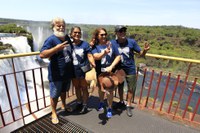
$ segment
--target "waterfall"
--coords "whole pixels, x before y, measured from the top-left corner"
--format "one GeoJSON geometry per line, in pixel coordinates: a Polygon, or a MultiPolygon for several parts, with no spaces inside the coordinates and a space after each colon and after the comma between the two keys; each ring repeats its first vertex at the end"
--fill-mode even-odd
{"type": "Polygon", "coordinates": [[[28,32],[32,33],[33,38],[34,42],[34,51],[39,51],[43,44],[46,38],[50,36],[52,34],[52,30],[49,28],[49,24],[42,26],[35,25],[31,25],[24,27],[28,32]]]}
{"type": "MultiPolygon", "coordinates": [[[[31,49],[29,45],[28,46],[27,38],[23,36],[14,37],[0,37],[0,41],[4,44],[11,44],[13,47],[13,51],[8,49],[4,51],[4,54],[23,53],[27,53],[31,52],[31,49]]],[[[26,57],[22,57],[14,58],[15,71],[21,71],[29,69],[38,68],[40,65],[35,61],[36,57],[34,56],[28,56],[26,57]]],[[[14,77],[14,75],[12,74],[6,76],[8,84],[9,93],[11,98],[12,103],[12,107],[20,106],[19,105],[17,95],[16,87],[14,77]]],[[[3,112],[4,111],[10,109],[8,105],[9,105],[8,99],[7,98],[6,89],[3,78],[4,77],[0,76],[0,104],[3,112]]],[[[26,103],[27,101],[26,93],[25,88],[25,84],[23,79],[23,75],[21,72],[16,74],[18,87],[20,95],[20,99],[22,104],[26,103]]],[[[0,75],[4,74],[11,73],[13,72],[11,59],[1,59],[0,62],[0,75]]],[[[28,71],[27,73],[26,71],[26,77],[28,89],[30,94],[34,93],[32,72],[28,71]]],[[[39,70],[35,70],[35,76],[37,87],[37,88],[41,88],[41,82],[39,72],[39,70]]],[[[36,99],[33,94],[30,98],[30,100],[36,99]]],[[[47,76],[47,72],[45,72],[44,74],[46,78],[47,76]]],[[[47,77],[45,80],[47,81],[47,77]]]]}

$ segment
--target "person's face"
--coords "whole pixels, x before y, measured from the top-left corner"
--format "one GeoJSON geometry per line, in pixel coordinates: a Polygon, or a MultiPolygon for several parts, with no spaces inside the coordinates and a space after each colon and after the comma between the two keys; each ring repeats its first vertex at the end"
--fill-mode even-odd
{"type": "Polygon", "coordinates": [[[54,34],[58,37],[64,37],[65,35],[65,23],[61,21],[60,22],[56,22],[56,23],[53,28],[54,34]]]}
{"type": "Polygon", "coordinates": [[[124,28],[121,29],[117,32],[116,33],[118,39],[125,39],[126,37],[126,29],[122,29],[124,28]]]}
{"type": "Polygon", "coordinates": [[[74,28],[73,33],[72,31],[71,36],[74,40],[75,41],[77,41],[81,39],[81,32],[79,28],[74,28]]]}
{"type": "Polygon", "coordinates": [[[100,30],[99,35],[98,33],[98,38],[100,43],[105,43],[107,40],[107,34],[104,30],[100,30]]]}

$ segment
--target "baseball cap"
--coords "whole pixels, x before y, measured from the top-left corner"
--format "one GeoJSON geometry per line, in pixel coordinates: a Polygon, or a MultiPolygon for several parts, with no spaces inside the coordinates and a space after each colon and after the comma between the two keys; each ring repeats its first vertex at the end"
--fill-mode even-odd
{"type": "Polygon", "coordinates": [[[121,25],[117,25],[116,27],[115,25],[115,32],[119,32],[121,29],[125,29],[126,30],[127,29],[126,26],[121,25]]]}

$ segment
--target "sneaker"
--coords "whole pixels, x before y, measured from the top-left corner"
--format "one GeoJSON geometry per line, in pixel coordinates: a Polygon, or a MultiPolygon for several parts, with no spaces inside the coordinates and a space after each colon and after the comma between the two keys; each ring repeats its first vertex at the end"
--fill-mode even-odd
{"type": "Polygon", "coordinates": [[[88,110],[87,105],[83,105],[83,107],[81,111],[79,112],[82,114],[84,114],[88,112],[88,110]]]}
{"type": "Polygon", "coordinates": [[[112,109],[109,108],[107,111],[107,115],[106,113],[107,118],[111,118],[112,116],[112,109]]]}
{"type": "Polygon", "coordinates": [[[113,108],[114,109],[121,109],[126,107],[125,103],[120,101],[114,105],[113,108]]]}
{"type": "Polygon", "coordinates": [[[127,115],[130,117],[132,117],[132,110],[130,106],[127,106],[127,110],[126,108],[127,112],[127,115]]]}
{"type": "Polygon", "coordinates": [[[104,108],[104,103],[102,102],[100,102],[98,107],[98,111],[102,111],[104,109],[103,106],[104,108]]]}
{"type": "Polygon", "coordinates": [[[81,103],[77,103],[76,108],[75,106],[74,111],[78,111],[78,112],[82,110],[83,106],[83,104],[81,103]]]}

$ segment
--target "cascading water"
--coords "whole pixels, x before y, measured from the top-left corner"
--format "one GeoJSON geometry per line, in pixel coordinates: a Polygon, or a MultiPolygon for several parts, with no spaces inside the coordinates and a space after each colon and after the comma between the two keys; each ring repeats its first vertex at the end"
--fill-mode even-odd
{"type": "MultiPolygon", "coordinates": [[[[4,54],[23,53],[27,53],[31,52],[31,49],[29,45],[28,46],[27,38],[22,36],[17,36],[19,37],[0,37],[0,41],[4,44],[10,44],[14,47],[13,48],[14,51],[10,50],[6,50],[5,49],[4,54]]],[[[14,58],[14,62],[15,70],[16,72],[25,70],[29,69],[38,68],[39,64],[35,61],[36,57],[34,56],[30,56],[26,57],[14,58]]],[[[16,85],[15,84],[14,76],[15,75],[11,74],[6,76],[8,84],[9,93],[11,98],[12,107],[15,108],[13,107],[19,106],[17,95],[16,85]]],[[[8,100],[5,87],[4,81],[2,76],[0,76],[0,104],[3,112],[9,109],[10,109],[8,100]]],[[[20,95],[20,100],[22,104],[23,104],[27,102],[27,98],[25,88],[25,84],[23,79],[23,75],[22,73],[18,73],[16,74],[18,87],[20,95]]],[[[1,59],[0,62],[0,75],[4,74],[11,73],[13,72],[11,59],[1,59]]],[[[26,77],[29,94],[34,93],[32,72],[28,71],[27,73],[26,71],[26,77]]],[[[37,74],[39,70],[35,70],[36,78],[36,83],[38,84],[37,88],[41,88],[40,84],[40,75],[37,74]]],[[[36,99],[34,98],[36,97],[31,97],[31,94],[30,96],[30,100],[36,99]]],[[[48,78],[44,79],[47,80],[47,79],[48,78]]],[[[46,74],[45,72],[44,75],[46,74]]]]}
{"type": "Polygon", "coordinates": [[[32,34],[34,41],[35,45],[34,43],[34,51],[39,51],[44,42],[46,38],[50,36],[52,33],[52,31],[49,27],[48,29],[49,25],[50,24],[47,24],[43,26],[33,25],[31,25],[24,27],[28,32],[32,33],[32,34]]]}

